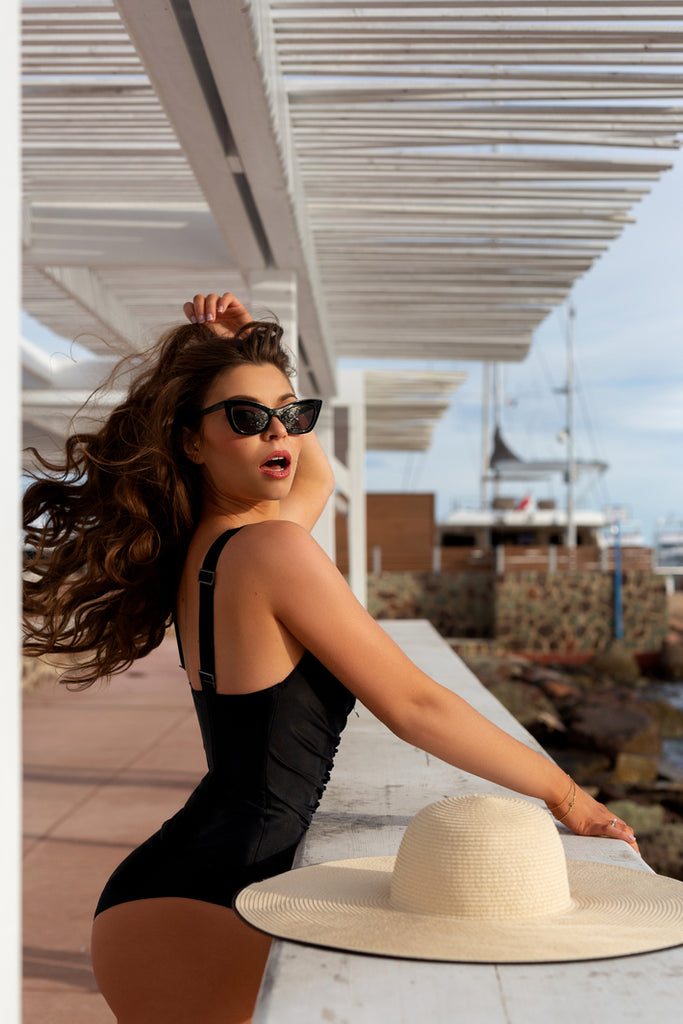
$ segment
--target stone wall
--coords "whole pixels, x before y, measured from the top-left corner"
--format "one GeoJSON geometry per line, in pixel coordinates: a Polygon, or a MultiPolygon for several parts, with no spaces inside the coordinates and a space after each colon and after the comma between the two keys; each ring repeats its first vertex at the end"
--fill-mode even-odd
{"type": "MultiPolygon", "coordinates": [[[[611,574],[585,573],[550,574],[541,572],[508,573],[496,581],[493,636],[508,649],[544,652],[589,652],[603,649],[614,636],[613,578],[611,574]]],[[[622,593],[624,642],[630,649],[640,651],[659,650],[667,632],[667,614],[665,584],[660,577],[644,572],[628,572],[623,575],[622,593]]]]}
{"type": "MultiPolygon", "coordinates": [[[[447,638],[483,637],[493,639],[508,651],[588,653],[603,649],[614,636],[613,576],[594,572],[548,573],[535,571],[508,573],[501,577],[477,571],[454,574],[395,572],[368,576],[368,603],[370,612],[377,618],[426,618],[447,638]]],[[[659,651],[667,632],[667,609],[664,579],[649,572],[625,572],[623,579],[623,620],[625,645],[633,651],[659,651]]]]}
{"type": "Polygon", "coordinates": [[[443,637],[491,637],[493,627],[493,599],[492,578],[489,573],[469,572],[454,574],[419,572],[384,572],[380,574],[368,574],[368,610],[377,619],[424,618],[431,622],[443,637]]]}

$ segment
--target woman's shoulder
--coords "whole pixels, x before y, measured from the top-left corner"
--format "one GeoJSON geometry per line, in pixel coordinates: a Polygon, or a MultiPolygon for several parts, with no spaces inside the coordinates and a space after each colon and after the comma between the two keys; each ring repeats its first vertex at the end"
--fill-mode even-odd
{"type": "Polygon", "coordinates": [[[281,558],[299,557],[305,553],[323,555],[322,550],[306,529],[297,523],[284,519],[280,520],[271,520],[243,526],[230,541],[234,551],[254,557],[264,556],[269,557],[276,554],[281,558]]]}
{"type": "Polygon", "coordinates": [[[218,540],[225,538],[220,557],[232,560],[249,559],[255,566],[262,558],[269,559],[276,555],[282,560],[287,560],[292,557],[299,558],[305,556],[326,558],[325,554],[306,528],[296,523],[284,520],[270,520],[225,530],[204,541],[200,548],[207,551],[218,540]]]}
{"type": "Polygon", "coordinates": [[[246,581],[258,592],[270,594],[273,598],[279,593],[287,594],[299,588],[305,582],[309,587],[315,585],[315,581],[325,577],[333,565],[327,555],[304,527],[286,520],[274,520],[244,526],[232,536],[220,556],[219,563],[231,569],[227,576],[223,574],[223,580],[239,578],[246,581]]]}

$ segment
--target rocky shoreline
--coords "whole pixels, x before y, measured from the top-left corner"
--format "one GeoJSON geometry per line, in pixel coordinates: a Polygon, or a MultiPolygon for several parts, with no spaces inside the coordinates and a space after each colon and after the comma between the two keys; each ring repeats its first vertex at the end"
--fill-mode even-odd
{"type": "Polygon", "coordinates": [[[654,695],[654,682],[683,680],[683,643],[671,633],[658,660],[643,677],[638,660],[616,641],[603,652],[582,665],[544,664],[510,653],[471,653],[452,644],[477,677],[542,745],[554,759],[586,789],[633,825],[643,857],[657,872],[683,880],[683,771],[662,760],[662,740],[683,737],[683,713],[654,695]]]}

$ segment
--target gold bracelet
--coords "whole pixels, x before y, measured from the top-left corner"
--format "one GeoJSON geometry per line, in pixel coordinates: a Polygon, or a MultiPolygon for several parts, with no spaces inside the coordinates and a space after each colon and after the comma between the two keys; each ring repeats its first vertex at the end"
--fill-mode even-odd
{"type": "Polygon", "coordinates": [[[570,776],[566,776],[569,778],[570,784],[569,788],[565,796],[557,805],[551,806],[547,808],[551,813],[562,805],[569,796],[572,790],[572,786],[576,784],[570,776]]]}
{"type": "Polygon", "coordinates": [[[575,804],[576,800],[576,782],[573,783],[574,789],[573,788],[572,798],[568,810],[561,816],[555,818],[560,822],[569,815],[573,808],[575,804]]]}

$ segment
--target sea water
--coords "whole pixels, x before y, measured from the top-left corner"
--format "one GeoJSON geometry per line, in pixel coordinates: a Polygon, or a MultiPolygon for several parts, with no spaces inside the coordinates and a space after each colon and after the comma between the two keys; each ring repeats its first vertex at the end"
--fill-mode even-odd
{"type": "MultiPolygon", "coordinates": [[[[648,694],[666,702],[679,710],[683,710],[683,683],[664,682],[652,685],[648,690],[648,694]]],[[[662,743],[662,761],[678,769],[683,773],[683,737],[664,739],[662,743]]]]}

